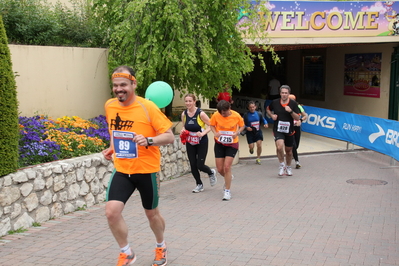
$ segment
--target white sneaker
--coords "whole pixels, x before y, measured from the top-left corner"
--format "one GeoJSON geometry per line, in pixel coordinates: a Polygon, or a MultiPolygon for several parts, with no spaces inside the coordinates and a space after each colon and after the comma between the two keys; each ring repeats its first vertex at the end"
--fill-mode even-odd
{"type": "Polygon", "coordinates": [[[292,170],[291,166],[287,166],[286,168],[286,172],[288,176],[292,176],[292,170]]]}
{"type": "Polygon", "coordinates": [[[279,167],[279,174],[277,175],[282,176],[285,174],[285,167],[281,165],[279,167]]]}
{"type": "Polygon", "coordinates": [[[198,193],[203,191],[204,189],[202,184],[198,184],[192,191],[194,193],[198,193]]]}
{"type": "Polygon", "coordinates": [[[217,183],[216,171],[213,169],[211,169],[212,173],[213,174],[209,175],[210,185],[213,186],[217,183]]]}
{"type": "Polygon", "coordinates": [[[230,200],[231,198],[231,192],[229,191],[224,190],[224,195],[223,200],[226,201],[230,200]]]}

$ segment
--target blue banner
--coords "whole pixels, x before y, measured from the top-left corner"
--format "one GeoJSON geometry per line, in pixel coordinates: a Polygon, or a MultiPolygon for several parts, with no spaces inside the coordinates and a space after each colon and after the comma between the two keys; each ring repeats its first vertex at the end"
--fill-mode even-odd
{"type": "Polygon", "coordinates": [[[323,136],[350,142],[356,145],[385,154],[394,158],[399,161],[399,122],[397,121],[360,115],[326,109],[307,106],[304,106],[304,110],[308,114],[308,118],[303,123],[301,127],[303,131],[323,136]]]}

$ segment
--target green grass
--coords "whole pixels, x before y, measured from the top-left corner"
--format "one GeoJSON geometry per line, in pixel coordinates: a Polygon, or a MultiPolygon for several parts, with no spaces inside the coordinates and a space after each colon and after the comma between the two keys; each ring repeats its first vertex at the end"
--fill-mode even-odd
{"type": "Polygon", "coordinates": [[[12,230],[8,231],[8,234],[11,235],[18,233],[22,233],[28,230],[22,227],[21,228],[14,230],[12,230]]]}
{"type": "Polygon", "coordinates": [[[33,222],[32,226],[35,227],[40,227],[41,225],[41,224],[37,222],[33,222]]]}
{"type": "Polygon", "coordinates": [[[85,205],[81,206],[83,207],[78,207],[74,210],[77,211],[82,211],[86,210],[87,206],[85,205]]]}

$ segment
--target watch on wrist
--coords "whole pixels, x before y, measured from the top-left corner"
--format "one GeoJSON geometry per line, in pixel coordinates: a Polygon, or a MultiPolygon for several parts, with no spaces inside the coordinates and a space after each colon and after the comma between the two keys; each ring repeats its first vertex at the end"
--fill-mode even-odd
{"type": "Polygon", "coordinates": [[[294,112],[292,110],[288,113],[292,114],[294,112]]]}
{"type": "Polygon", "coordinates": [[[154,138],[150,137],[145,138],[147,139],[147,142],[148,146],[152,146],[154,143],[153,139],[154,138]]]}

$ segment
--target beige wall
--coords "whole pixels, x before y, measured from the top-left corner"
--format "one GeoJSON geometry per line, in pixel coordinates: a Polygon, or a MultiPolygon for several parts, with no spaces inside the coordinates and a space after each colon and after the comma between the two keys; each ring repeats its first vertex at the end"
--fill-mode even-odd
{"type": "Polygon", "coordinates": [[[326,73],[326,80],[325,101],[302,99],[299,96],[301,68],[301,51],[290,51],[288,57],[288,79],[287,83],[291,85],[292,91],[297,96],[300,103],[306,105],[347,112],[369,116],[377,117],[386,119],[388,115],[390,77],[390,64],[393,47],[397,46],[397,43],[389,43],[385,44],[372,44],[356,46],[351,46],[333,47],[327,48],[327,69],[330,71],[326,73]],[[343,85],[344,83],[344,62],[345,54],[350,54],[353,53],[382,53],[381,87],[380,98],[374,98],[344,95],[343,85]]]}
{"type": "Polygon", "coordinates": [[[107,64],[107,49],[89,48],[63,47],[39,46],[9,45],[13,67],[13,71],[19,76],[16,77],[17,89],[17,96],[19,103],[19,112],[21,116],[32,116],[36,114],[43,114],[55,118],[66,116],[78,116],[85,119],[91,118],[104,113],[103,105],[107,99],[111,96],[110,91],[109,78],[107,64]]]}
{"type": "MultiPolygon", "coordinates": [[[[109,82],[107,55],[107,49],[91,48],[63,47],[43,46],[9,45],[11,53],[11,57],[13,65],[13,70],[18,76],[16,77],[19,106],[19,112],[21,116],[32,116],[36,114],[40,114],[47,115],[53,118],[58,118],[64,116],[78,116],[85,119],[91,118],[104,113],[103,106],[106,100],[111,97],[111,90],[109,82]]],[[[180,94],[177,90],[173,102],[173,106],[185,106],[184,100],[180,98],[180,94]]],[[[209,108],[209,101],[200,98],[204,109],[209,108]]]]}

